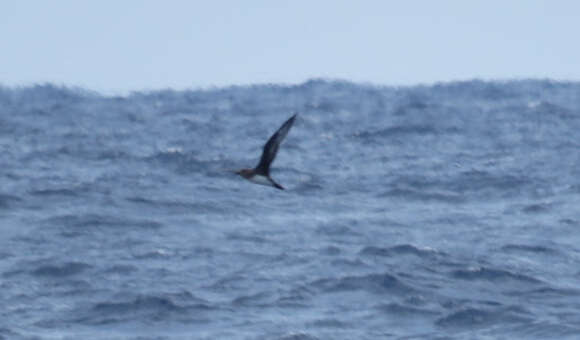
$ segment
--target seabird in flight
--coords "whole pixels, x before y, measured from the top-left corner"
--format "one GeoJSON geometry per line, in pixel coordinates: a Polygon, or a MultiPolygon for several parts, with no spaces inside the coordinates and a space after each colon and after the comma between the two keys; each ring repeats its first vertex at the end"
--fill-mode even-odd
{"type": "Polygon", "coordinates": [[[252,182],[263,185],[270,186],[283,190],[285,189],[270,177],[270,166],[276,156],[280,144],[288,133],[293,124],[297,114],[294,114],[272,135],[264,146],[260,161],[256,167],[252,169],[242,169],[235,172],[237,174],[252,182]]]}

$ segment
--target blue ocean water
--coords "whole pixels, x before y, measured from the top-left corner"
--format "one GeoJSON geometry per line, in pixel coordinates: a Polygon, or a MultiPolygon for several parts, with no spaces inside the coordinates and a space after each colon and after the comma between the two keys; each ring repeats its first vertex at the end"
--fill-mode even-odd
{"type": "Polygon", "coordinates": [[[339,81],[314,80],[298,85],[262,85],[186,91],[163,90],[112,97],[85,90],[48,85],[19,88],[0,87],[0,331],[0,339],[539,339],[580,339],[580,83],[533,80],[498,82],[471,81],[409,87],[383,87],[339,81]],[[288,189],[284,191],[249,183],[229,170],[256,165],[264,142],[294,111],[300,113],[272,167],[272,177],[288,189]]]}

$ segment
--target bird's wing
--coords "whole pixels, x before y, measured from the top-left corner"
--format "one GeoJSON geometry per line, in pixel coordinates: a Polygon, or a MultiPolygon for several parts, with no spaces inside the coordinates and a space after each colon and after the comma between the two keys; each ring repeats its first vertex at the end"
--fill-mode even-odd
{"type": "Polygon", "coordinates": [[[259,164],[255,168],[256,172],[264,175],[269,176],[269,169],[271,164],[275,158],[280,144],[288,133],[293,124],[297,114],[295,114],[287,120],[269,139],[265,145],[264,144],[263,150],[259,164]]]}

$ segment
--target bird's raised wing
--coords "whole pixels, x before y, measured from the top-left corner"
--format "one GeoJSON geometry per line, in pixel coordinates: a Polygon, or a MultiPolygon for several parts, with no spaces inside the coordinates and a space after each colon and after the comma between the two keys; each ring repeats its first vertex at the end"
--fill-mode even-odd
{"type": "Polygon", "coordinates": [[[256,167],[255,170],[257,173],[269,176],[269,170],[271,164],[275,158],[280,144],[288,133],[293,124],[297,114],[295,114],[287,120],[269,139],[265,145],[264,144],[262,155],[260,161],[256,167]]]}

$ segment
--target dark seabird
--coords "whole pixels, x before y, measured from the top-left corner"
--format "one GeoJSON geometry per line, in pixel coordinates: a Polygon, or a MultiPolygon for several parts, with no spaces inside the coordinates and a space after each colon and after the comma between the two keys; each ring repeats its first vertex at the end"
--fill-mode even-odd
{"type": "Polygon", "coordinates": [[[284,190],[284,188],[273,180],[270,176],[270,166],[276,156],[280,144],[288,133],[293,124],[297,114],[295,114],[290,118],[272,135],[264,146],[260,161],[256,167],[252,169],[242,169],[235,172],[250,181],[261,185],[272,186],[278,189],[284,190]]]}

